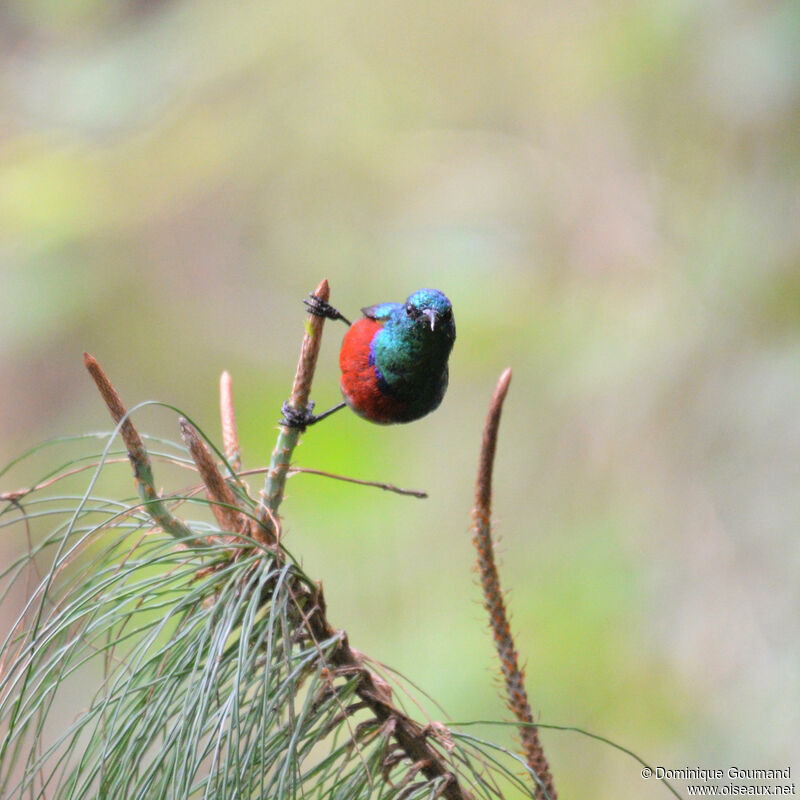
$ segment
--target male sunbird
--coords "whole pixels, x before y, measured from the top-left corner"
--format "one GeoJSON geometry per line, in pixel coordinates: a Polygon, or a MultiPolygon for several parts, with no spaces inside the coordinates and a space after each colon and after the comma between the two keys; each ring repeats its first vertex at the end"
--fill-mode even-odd
{"type": "Polygon", "coordinates": [[[344,402],[317,416],[313,414],[313,402],[307,409],[297,410],[285,403],[282,410],[284,415],[283,424],[302,429],[328,416],[346,405],[363,418],[378,424],[406,423],[421,418],[440,406],[448,385],[448,359],[456,337],[456,332],[451,303],[442,292],[432,289],[420,289],[409,296],[404,304],[388,302],[362,308],[363,318],[352,323],[326,302],[312,294],[310,300],[304,300],[311,314],[345,322],[349,327],[340,350],[341,386],[344,402]]]}

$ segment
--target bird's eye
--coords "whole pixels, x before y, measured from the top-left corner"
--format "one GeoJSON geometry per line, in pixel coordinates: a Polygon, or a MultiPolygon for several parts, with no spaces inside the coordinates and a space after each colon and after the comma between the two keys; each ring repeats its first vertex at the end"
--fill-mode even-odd
{"type": "Polygon", "coordinates": [[[416,308],[410,303],[406,305],[405,309],[408,316],[412,316],[412,317],[416,315],[416,308]]]}
{"type": "Polygon", "coordinates": [[[450,318],[452,316],[452,312],[451,308],[447,308],[442,314],[442,318],[446,320],[450,318]]]}

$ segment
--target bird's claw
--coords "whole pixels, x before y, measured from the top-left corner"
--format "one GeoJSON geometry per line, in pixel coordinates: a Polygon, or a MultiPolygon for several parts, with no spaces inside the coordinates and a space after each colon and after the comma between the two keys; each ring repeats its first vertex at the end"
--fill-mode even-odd
{"type": "Polygon", "coordinates": [[[278,423],[286,427],[297,429],[302,433],[309,426],[318,422],[326,418],[341,409],[345,407],[346,403],[342,402],[322,413],[317,415],[313,414],[314,402],[310,402],[306,408],[299,409],[294,406],[288,400],[282,404],[282,411],[283,417],[278,423]]]}
{"type": "Polygon", "coordinates": [[[326,301],[311,292],[310,300],[304,299],[303,302],[307,307],[307,312],[313,315],[333,320],[343,320],[347,325],[351,325],[351,322],[335,308],[326,301]]]}
{"type": "Polygon", "coordinates": [[[298,429],[301,433],[305,431],[306,427],[317,421],[317,417],[313,414],[314,402],[310,402],[307,407],[300,409],[294,407],[288,400],[283,403],[281,410],[283,417],[278,422],[285,427],[298,429]]]}

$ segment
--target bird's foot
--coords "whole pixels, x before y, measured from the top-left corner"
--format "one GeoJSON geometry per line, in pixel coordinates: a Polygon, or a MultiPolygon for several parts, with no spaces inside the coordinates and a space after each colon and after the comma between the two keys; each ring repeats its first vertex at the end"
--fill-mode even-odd
{"type": "Polygon", "coordinates": [[[303,302],[307,307],[307,312],[313,315],[333,320],[343,320],[347,325],[351,325],[351,322],[335,308],[326,301],[312,293],[309,300],[304,299],[303,302]]]}
{"type": "Polygon", "coordinates": [[[346,403],[341,403],[326,411],[318,415],[313,415],[314,402],[310,402],[306,408],[299,409],[291,405],[287,399],[283,404],[281,409],[283,416],[279,423],[285,427],[294,428],[302,432],[309,426],[318,422],[344,407],[346,403]]]}
{"type": "Polygon", "coordinates": [[[295,408],[288,400],[283,403],[281,410],[283,416],[279,422],[283,426],[297,429],[301,432],[305,431],[306,427],[316,421],[316,419],[313,413],[314,403],[310,402],[308,406],[304,408],[295,408]]]}

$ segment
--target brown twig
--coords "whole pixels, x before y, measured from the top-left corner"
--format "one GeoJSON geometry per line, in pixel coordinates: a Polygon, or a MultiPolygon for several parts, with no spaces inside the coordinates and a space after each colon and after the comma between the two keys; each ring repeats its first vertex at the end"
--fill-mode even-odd
{"type": "MultiPolygon", "coordinates": [[[[309,474],[318,475],[356,484],[370,487],[379,488],[383,490],[400,494],[417,497],[423,499],[428,497],[426,492],[419,490],[405,489],[386,483],[353,478],[323,471],[314,469],[294,466],[290,466],[288,470],[289,474],[309,474]]],[[[243,477],[251,475],[268,473],[270,467],[263,467],[244,470],[237,473],[237,477],[243,477]]]]}
{"type": "MultiPolygon", "coordinates": [[[[86,470],[97,469],[98,465],[96,461],[67,470],[39,483],[27,488],[20,489],[10,492],[0,493],[0,501],[8,501],[14,503],[27,495],[53,485],[57,482],[86,470]]],[[[103,462],[106,464],[128,462],[128,458],[108,458],[103,462]]]]}
{"type": "Polygon", "coordinates": [[[483,433],[476,489],[475,505],[472,512],[473,526],[473,542],[477,550],[477,564],[490,624],[505,683],[509,706],[520,724],[520,736],[528,765],[538,779],[536,790],[536,800],[558,800],[552,777],[533,718],[524,684],[524,673],[519,664],[502,593],[494,555],[491,532],[492,475],[502,408],[511,378],[510,367],[502,373],[492,398],[483,433]]]}
{"type": "Polygon", "coordinates": [[[160,497],[155,487],[150,459],[143,442],[127,414],[125,407],[115,389],[95,358],[88,353],[84,353],[84,362],[110,412],[115,423],[120,426],[121,434],[127,448],[128,456],[133,468],[135,482],[144,507],[156,524],[166,532],[187,544],[200,545],[206,544],[195,537],[194,533],[180,520],[171,513],[160,497]]]}
{"type": "Polygon", "coordinates": [[[430,731],[428,726],[422,726],[404,713],[393,704],[390,690],[385,682],[365,667],[363,656],[352,648],[344,631],[335,631],[327,619],[326,607],[320,585],[310,600],[311,609],[306,618],[307,629],[313,640],[318,643],[338,635],[338,643],[330,655],[330,664],[343,674],[357,676],[356,694],[370,709],[381,726],[388,723],[391,734],[412,764],[417,765],[428,780],[442,779],[441,795],[449,800],[472,800],[472,795],[461,785],[455,772],[449,769],[446,760],[429,741],[430,731]]]}
{"type": "Polygon", "coordinates": [[[223,371],[220,378],[220,411],[224,454],[234,472],[239,472],[241,468],[241,457],[232,391],[232,380],[230,375],[227,371],[223,371]]]}
{"type": "MultiPolygon", "coordinates": [[[[277,441],[271,457],[270,465],[257,514],[258,521],[268,534],[273,536],[277,535],[278,509],[283,498],[286,480],[290,466],[291,457],[300,437],[300,428],[281,425],[277,441]]],[[[298,364],[288,405],[297,412],[305,410],[309,402],[309,397],[321,341],[322,332],[325,318],[321,316],[311,315],[307,321],[298,364]]],[[[323,280],[313,294],[325,302],[329,299],[330,292],[327,280],[323,280]]]]}
{"type": "Polygon", "coordinates": [[[420,490],[406,489],[390,484],[380,482],[354,478],[316,469],[290,466],[289,473],[295,473],[316,475],[330,478],[359,485],[377,488],[394,493],[406,496],[410,496],[422,499],[428,498],[428,494],[420,490]]]}
{"type": "Polygon", "coordinates": [[[240,511],[236,497],[220,472],[208,448],[200,437],[195,427],[182,416],[179,420],[181,435],[193,459],[205,486],[206,493],[217,521],[222,529],[234,533],[250,535],[250,519],[240,511]]]}
{"type": "MultiPolygon", "coordinates": [[[[310,608],[306,617],[306,625],[312,639],[318,643],[338,635],[338,643],[330,657],[331,665],[344,673],[358,676],[356,694],[370,709],[380,724],[391,723],[392,735],[413,764],[419,764],[422,772],[430,780],[442,779],[441,795],[450,800],[472,800],[470,794],[462,788],[455,773],[448,768],[446,761],[428,740],[427,730],[393,705],[390,691],[384,681],[371,673],[364,665],[363,658],[350,647],[344,631],[336,632],[327,620],[324,598],[320,586],[309,600],[310,608]]],[[[259,523],[268,530],[277,529],[277,511],[283,496],[286,478],[291,469],[290,460],[299,438],[300,430],[282,424],[272,457],[258,513],[259,523]]],[[[294,410],[301,411],[307,407],[321,339],[324,317],[312,315],[308,321],[289,403],[294,410]]],[[[324,279],[313,294],[326,302],[329,298],[329,285],[324,279]]]]}

